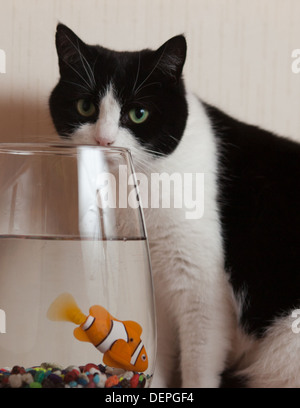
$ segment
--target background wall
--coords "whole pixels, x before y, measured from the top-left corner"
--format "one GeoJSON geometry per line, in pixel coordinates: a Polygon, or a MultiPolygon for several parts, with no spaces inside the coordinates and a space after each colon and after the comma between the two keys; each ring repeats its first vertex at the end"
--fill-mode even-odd
{"type": "Polygon", "coordinates": [[[56,136],[48,111],[47,103],[48,95],[58,79],[58,70],[54,39],[56,25],[59,20],[72,28],[84,41],[121,50],[133,50],[147,47],[157,48],[170,37],[179,33],[185,33],[189,47],[185,75],[188,86],[205,100],[220,107],[240,119],[257,124],[281,134],[300,140],[300,74],[294,74],[291,69],[293,49],[300,48],[300,0],[4,0],[0,0],[0,48],[6,51],[6,74],[0,74],[0,142],[55,140],[56,136]]]}

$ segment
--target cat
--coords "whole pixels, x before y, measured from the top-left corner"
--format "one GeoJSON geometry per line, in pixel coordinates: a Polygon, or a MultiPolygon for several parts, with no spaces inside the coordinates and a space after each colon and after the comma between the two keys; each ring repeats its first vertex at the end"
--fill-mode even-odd
{"type": "Polygon", "coordinates": [[[151,255],[156,301],[158,332],[157,362],[152,387],[198,387],[202,388],[231,387],[300,387],[300,365],[297,358],[300,351],[300,337],[292,328],[300,301],[300,144],[230,117],[219,109],[208,104],[186,89],[183,76],[183,70],[187,54],[187,43],[183,34],[173,37],[156,50],[145,49],[139,52],[117,52],[98,46],[87,45],[69,28],[60,23],[57,27],[56,42],[59,63],[60,79],[50,95],[49,104],[51,115],[58,134],[64,139],[77,144],[130,147],[136,171],[149,175],[154,172],[204,174],[204,214],[197,219],[188,220],[184,209],[149,208],[144,210],[151,255]]]}

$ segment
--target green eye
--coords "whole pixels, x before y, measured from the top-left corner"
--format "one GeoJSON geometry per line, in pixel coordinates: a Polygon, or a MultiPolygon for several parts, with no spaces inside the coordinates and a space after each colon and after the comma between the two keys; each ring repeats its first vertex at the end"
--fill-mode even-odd
{"type": "Polygon", "coordinates": [[[141,108],[134,108],[129,111],[129,117],[133,123],[138,124],[144,123],[148,118],[150,112],[145,109],[141,108]]]}
{"type": "Polygon", "coordinates": [[[94,104],[90,100],[86,99],[79,99],[77,103],[77,110],[79,114],[85,117],[90,117],[94,115],[96,111],[96,108],[94,104]]]}

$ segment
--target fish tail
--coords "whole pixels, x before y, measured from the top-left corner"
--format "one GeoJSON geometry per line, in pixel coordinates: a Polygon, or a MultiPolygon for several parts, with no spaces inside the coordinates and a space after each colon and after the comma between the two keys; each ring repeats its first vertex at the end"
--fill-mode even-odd
{"type": "Polygon", "coordinates": [[[48,310],[47,315],[48,319],[55,321],[68,321],[73,323],[77,325],[81,325],[86,320],[87,316],[82,313],[75,300],[71,294],[67,293],[63,293],[56,298],[50,306],[48,310]]]}

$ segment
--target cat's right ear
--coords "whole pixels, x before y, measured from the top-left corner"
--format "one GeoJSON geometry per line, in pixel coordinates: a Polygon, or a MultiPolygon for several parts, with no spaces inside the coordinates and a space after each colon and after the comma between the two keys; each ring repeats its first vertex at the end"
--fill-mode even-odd
{"type": "Polygon", "coordinates": [[[168,41],[156,51],[156,68],[160,69],[161,72],[174,81],[178,81],[182,73],[183,68],[185,63],[187,51],[187,45],[185,37],[183,35],[179,35],[172,38],[168,41]]]}
{"type": "Polygon", "coordinates": [[[73,31],[63,24],[59,23],[57,26],[56,37],[56,47],[59,60],[59,64],[60,74],[62,76],[67,72],[71,70],[75,70],[77,65],[82,61],[82,55],[84,55],[87,46],[73,31]]]}

